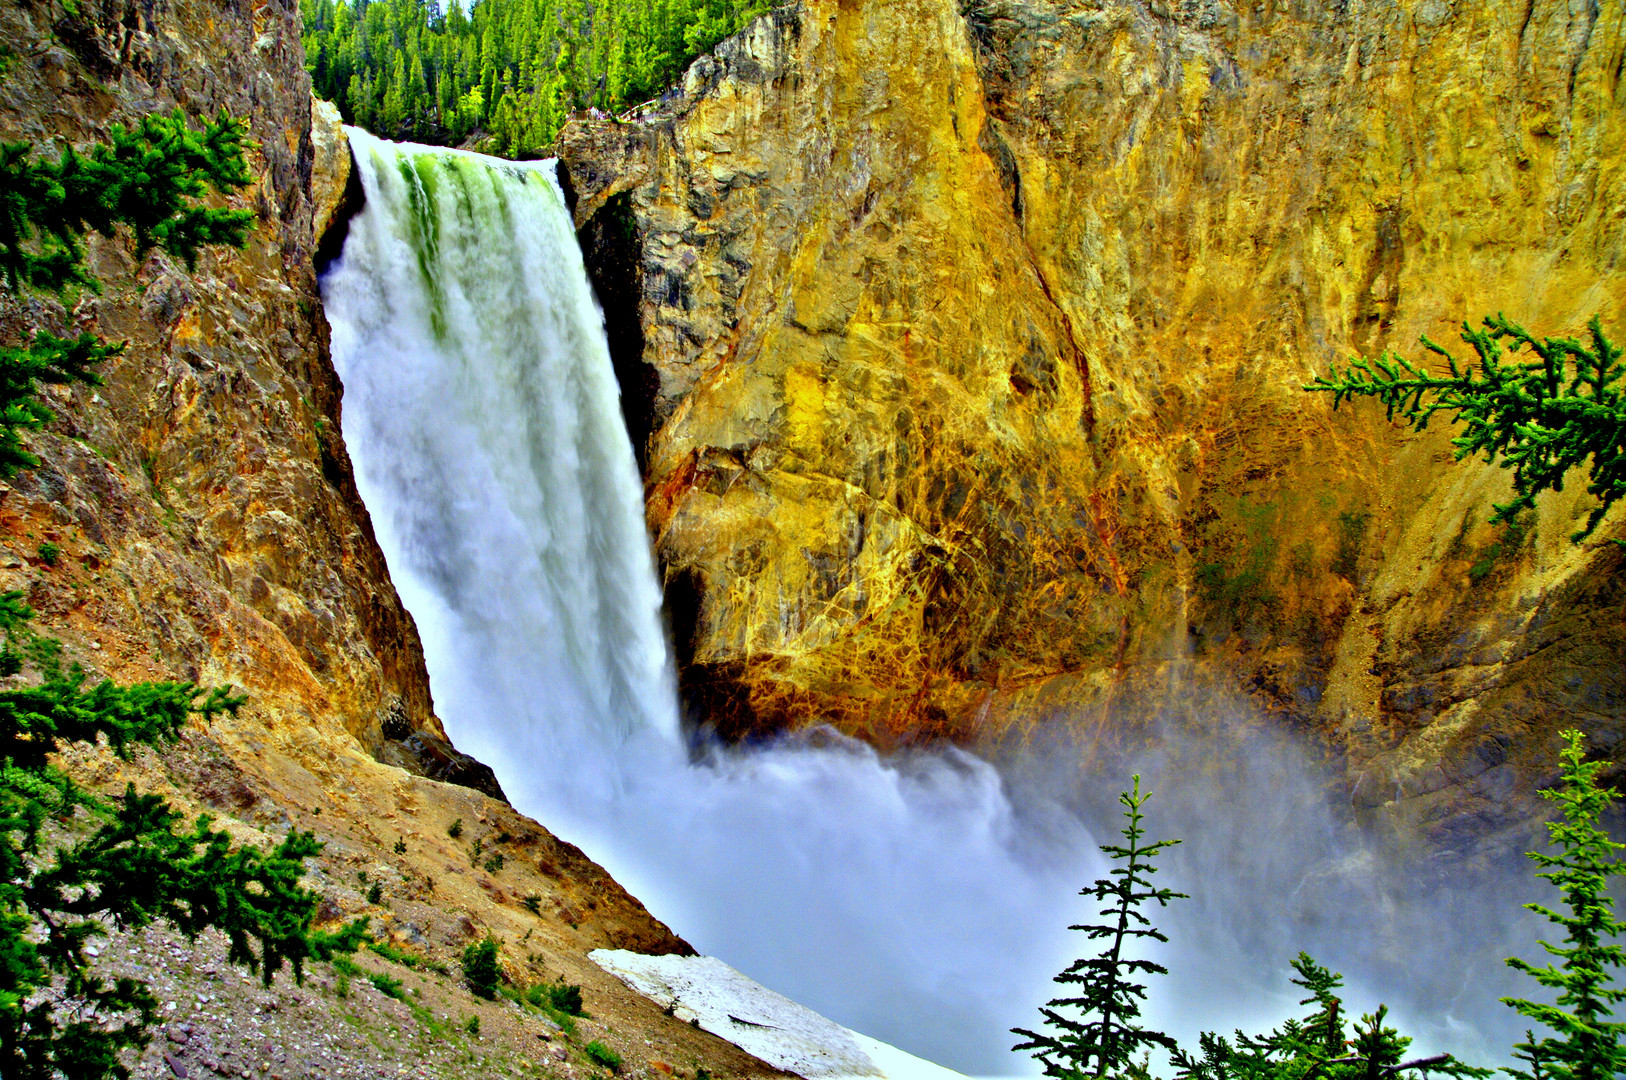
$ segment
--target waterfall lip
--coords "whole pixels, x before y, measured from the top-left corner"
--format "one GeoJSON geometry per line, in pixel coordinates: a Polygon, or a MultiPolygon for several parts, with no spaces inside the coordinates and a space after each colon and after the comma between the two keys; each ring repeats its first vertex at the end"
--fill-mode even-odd
{"type": "Polygon", "coordinates": [[[343,130],[352,143],[360,142],[364,145],[388,148],[394,152],[417,156],[454,157],[475,161],[492,167],[523,172],[541,172],[557,185],[557,158],[517,160],[501,158],[459,148],[386,140],[359,127],[344,125],[343,130]]]}

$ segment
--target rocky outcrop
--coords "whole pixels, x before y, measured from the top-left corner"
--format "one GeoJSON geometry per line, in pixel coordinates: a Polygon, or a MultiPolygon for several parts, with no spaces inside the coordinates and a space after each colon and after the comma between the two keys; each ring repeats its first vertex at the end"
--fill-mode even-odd
{"type": "Polygon", "coordinates": [[[604,130],[569,130],[566,157],[586,220],[619,189],[630,189],[642,247],[643,342],[660,378],[652,409],[660,427],[649,444],[650,520],[681,619],[686,595],[698,602],[693,625],[678,628],[692,692],[709,720],[734,733],[829,715],[884,742],[947,729],[1002,679],[1114,659],[1127,594],[1112,585],[1109,509],[1100,499],[1088,360],[1034,265],[996,166],[976,143],[985,125],[980,84],[957,12],[906,2],[855,15],[832,8],[766,18],[690,71],[681,118],[604,130]],[[1026,657],[1010,652],[1010,639],[1043,618],[1056,629],[1026,657]]]}
{"type": "Polygon", "coordinates": [[[1622,637],[1617,551],[1597,541],[1577,549],[1567,539],[1590,504],[1573,490],[1547,501],[1525,529],[1489,528],[1490,504],[1509,498],[1508,474],[1480,463],[1449,464],[1447,431],[1403,438],[1370,406],[1331,415],[1297,386],[1347,355],[1399,349],[1416,355],[1421,334],[1455,346],[1460,323],[1500,311],[1550,333],[1578,333],[1591,313],[1626,324],[1623,122],[1618,74],[1626,48],[1621,5],[1388,3],[1284,9],[1267,3],[1151,6],[987,2],[969,5],[967,17],[997,134],[1022,177],[1023,227],[1057,299],[1097,351],[1103,432],[1116,428],[1153,480],[1180,490],[1179,542],[1190,550],[1188,621],[1200,661],[1250,688],[1258,704],[1308,723],[1344,754],[1355,806],[1447,851],[1520,849],[1535,784],[1552,773],[1555,727],[1580,725],[1603,754],[1622,755],[1622,637]]]}
{"type": "Polygon", "coordinates": [[[335,113],[314,130],[296,8],[273,5],[224,13],[208,2],[144,9],[111,0],[69,7],[8,5],[0,13],[8,41],[34,44],[0,83],[0,120],[7,136],[46,148],[94,142],[110,125],[176,106],[195,116],[226,109],[250,124],[252,185],[232,201],[257,212],[256,228],[242,252],[208,252],[194,273],[157,251],[136,265],[124,238],[91,238],[90,266],[105,288],[66,309],[36,300],[6,312],[7,331],[18,335],[39,321],[130,343],[102,372],[104,386],[53,394],[58,423],[33,441],[44,465],[19,475],[0,510],[6,529],[6,587],[24,587],[45,628],[95,670],[118,678],[172,677],[242,687],[252,699],[239,722],[242,738],[282,745],[359,745],[389,761],[501,795],[489,770],[451,749],[434,715],[416,629],[396,596],[355,487],[338,423],[341,389],[331,367],[312,262],[319,237],[337,215],[349,177],[349,155],[335,113]],[[42,563],[35,551],[47,539],[62,550],[57,565],[42,563]]]}
{"type": "Polygon", "coordinates": [[[692,68],[678,97],[629,122],[572,125],[560,140],[586,231],[616,212],[638,233],[641,357],[659,381],[649,406],[649,520],[664,567],[691,700],[704,717],[733,732],[828,719],[883,742],[941,734],[993,746],[1054,720],[1094,733],[1244,695],[1251,715],[1314,733],[1331,752],[1357,813],[1444,852],[1486,854],[1522,845],[1560,726],[1580,725],[1605,754],[1623,755],[1619,552],[1568,541],[1587,498],[1569,489],[1514,531],[1484,524],[1508,474],[1479,462],[1451,463],[1448,431],[1409,435],[1360,405],[1335,412],[1300,386],[1347,355],[1454,340],[1460,321],[1500,310],[1546,333],[1577,332],[1591,313],[1626,327],[1621,4],[1122,2],[1115,0],[810,0],[760,21],[692,68]]]}

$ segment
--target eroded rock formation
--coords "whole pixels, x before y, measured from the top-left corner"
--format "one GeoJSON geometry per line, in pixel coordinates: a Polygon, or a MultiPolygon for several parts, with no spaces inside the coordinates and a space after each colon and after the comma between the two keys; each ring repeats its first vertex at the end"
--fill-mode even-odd
{"type": "Polygon", "coordinates": [[[629,411],[648,424],[648,505],[692,702],[702,717],[733,733],[826,719],[884,742],[939,734],[995,745],[1053,719],[1087,730],[1128,730],[1154,713],[1246,694],[1254,721],[1310,729],[1334,755],[1357,810],[1448,852],[1508,850],[1522,843],[1559,726],[1581,725],[1604,754],[1621,754],[1623,633],[1615,549],[1567,539],[1589,502],[1571,486],[1519,531],[1484,524],[1509,477],[1479,462],[1451,463],[1448,431],[1407,436],[1370,407],[1332,411],[1300,386],[1349,354],[1416,349],[1420,333],[1452,345],[1460,322],[1500,310],[1541,331],[1576,333],[1594,311],[1625,334],[1622,4],[1046,0],[809,0],[759,22],[690,70],[681,94],[621,122],[572,125],[560,139],[586,236],[636,235],[638,265],[606,299],[611,315],[636,308],[650,394],[629,393],[629,411]]]}

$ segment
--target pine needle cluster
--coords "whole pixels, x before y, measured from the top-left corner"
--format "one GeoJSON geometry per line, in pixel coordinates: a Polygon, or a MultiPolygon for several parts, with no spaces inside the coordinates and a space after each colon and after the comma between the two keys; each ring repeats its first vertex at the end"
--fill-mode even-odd
{"type": "Polygon", "coordinates": [[[223,111],[200,131],[192,131],[179,108],[174,113],[148,116],[132,129],[116,124],[105,142],[82,154],[67,147],[56,162],[36,157],[31,143],[0,143],[0,267],[11,290],[27,286],[57,293],[73,284],[95,290],[98,284],[83,266],[83,236],[91,230],[111,238],[120,224],[131,228],[138,261],[156,246],[183,259],[191,271],[201,247],[216,245],[240,247],[255,216],[249,211],[208,208],[195,203],[212,189],[224,195],[251,182],[243,155],[247,125],[223,111]]]}
{"type": "Polygon", "coordinates": [[[300,886],[304,859],[322,850],[311,834],[293,831],[271,850],[236,846],[204,816],[182,829],[180,815],[158,796],[139,794],[131,784],[118,799],[105,800],[81,789],[48,762],[64,742],[105,742],[122,758],[135,746],[172,739],[187,719],[235,711],[245,700],[222,687],[206,691],[191,683],[95,684],[78,665],[63,667],[55,641],[35,637],[25,623],[32,615],[15,592],[0,595],[0,628],[7,634],[7,655],[29,657],[22,673],[38,676],[35,684],[0,692],[0,967],[0,1075],[21,1078],[127,1076],[118,1054],[144,1045],[158,1005],[143,983],[126,977],[108,982],[92,972],[85,946],[111,929],[137,929],[161,919],[190,937],[210,927],[227,934],[230,958],[270,980],[286,963],[301,980],[304,961],[357,947],[366,927],[355,923],[334,934],[311,932],[318,896],[300,886]]]}

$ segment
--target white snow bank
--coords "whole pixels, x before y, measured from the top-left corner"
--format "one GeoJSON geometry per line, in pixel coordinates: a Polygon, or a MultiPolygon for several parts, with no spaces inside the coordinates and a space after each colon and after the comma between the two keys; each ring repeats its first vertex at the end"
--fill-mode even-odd
{"type": "Polygon", "coordinates": [[[622,950],[596,950],[588,955],[599,966],[680,1019],[696,1021],[699,1026],[773,1066],[812,1080],[847,1080],[851,1078],[880,1078],[884,1080],[964,1080],[962,1075],[837,1024],[799,1004],[760,985],[718,959],[707,956],[649,956],[622,950]]]}

